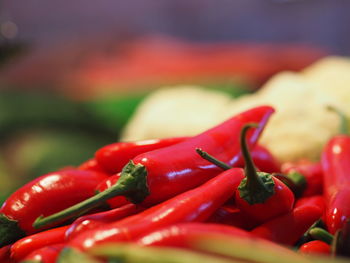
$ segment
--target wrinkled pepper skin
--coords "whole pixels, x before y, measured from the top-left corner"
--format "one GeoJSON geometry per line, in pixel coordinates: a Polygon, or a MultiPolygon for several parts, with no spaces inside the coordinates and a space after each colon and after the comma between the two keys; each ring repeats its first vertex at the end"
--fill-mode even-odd
{"type": "Polygon", "coordinates": [[[321,161],[324,174],[324,195],[327,207],[326,210],[325,222],[330,233],[334,235],[337,230],[341,229],[347,219],[350,219],[350,207],[349,203],[350,197],[350,136],[346,135],[339,135],[332,138],[326,145],[323,151],[321,161]]]}
{"type": "Polygon", "coordinates": [[[125,165],[132,159],[138,155],[146,152],[162,148],[176,144],[183,141],[189,137],[174,137],[172,138],[156,139],[131,142],[119,142],[104,146],[95,153],[95,157],[97,164],[107,171],[112,174],[120,172],[125,165]]]}
{"type": "Polygon", "coordinates": [[[319,254],[330,255],[331,253],[331,246],[328,244],[322,241],[318,240],[314,240],[303,244],[299,249],[299,252],[306,255],[315,255],[319,254]]]}
{"type": "Polygon", "coordinates": [[[69,226],[60,227],[48,230],[28,236],[21,239],[15,242],[11,247],[11,258],[17,261],[21,260],[31,253],[33,251],[41,248],[47,246],[65,242],[65,233],[69,226]]]}
{"type": "Polygon", "coordinates": [[[69,169],[47,174],[37,178],[17,190],[5,201],[0,210],[0,247],[13,242],[27,235],[32,234],[39,231],[31,226],[38,216],[52,214],[88,198],[94,195],[97,184],[107,177],[105,174],[96,172],[69,169]],[[9,228],[7,222],[11,222],[12,225],[9,228]]]}
{"type": "Polygon", "coordinates": [[[213,236],[230,236],[247,238],[251,238],[253,236],[248,232],[236,227],[218,224],[208,223],[182,223],[173,225],[163,228],[157,230],[139,238],[136,242],[138,245],[145,246],[168,246],[173,247],[186,248],[196,250],[196,247],[194,247],[193,240],[199,240],[204,237],[213,236]]]}
{"type": "Polygon", "coordinates": [[[135,215],[116,222],[111,223],[101,226],[96,229],[84,232],[69,242],[68,245],[81,250],[85,250],[104,243],[128,241],[134,240],[140,236],[155,230],[161,227],[165,227],[173,224],[185,222],[202,222],[208,219],[213,213],[216,210],[232,196],[239,183],[244,178],[244,173],[243,169],[237,168],[233,168],[220,174],[204,184],[196,188],[183,193],[164,202],[135,215]]]}

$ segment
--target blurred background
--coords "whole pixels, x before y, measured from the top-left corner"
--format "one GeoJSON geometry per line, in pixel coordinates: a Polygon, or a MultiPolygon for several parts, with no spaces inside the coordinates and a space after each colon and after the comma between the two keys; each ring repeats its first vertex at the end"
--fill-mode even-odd
{"type": "Polygon", "coordinates": [[[170,1],[166,0],[92,1],[88,0],[34,1],[0,0],[0,198],[4,198],[19,186],[38,176],[65,166],[76,166],[89,159],[100,146],[117,141],[121,130],[144,97],[154,90],[166,86],[180,84],[193,84],[222,91],[234,96],[252,92],[274,74],[283,70],[300,70],[323,56],[336,54],[346,56],[350,54],[349,13],[350,1],[344,0],[185,0],[170,1]]]}

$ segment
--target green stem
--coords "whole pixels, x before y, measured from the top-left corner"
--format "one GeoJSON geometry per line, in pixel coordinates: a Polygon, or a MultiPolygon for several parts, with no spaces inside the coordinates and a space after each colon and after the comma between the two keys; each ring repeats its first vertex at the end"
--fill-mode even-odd
{"type": "Polygon", "coordinates": [[[310,229],[309,234],[312,238],[322,241],[328,244],[332,244],[334,237],[327,231],[323,229],[318,227],[313,227],[315,228],[310,229]]]}
{"type": "Polygon", "coordinates": [[[135,203],[139,203],[143,201],[149,194],[146,177],[147,177],[147,173],[145,167],[139,164],[135,165],[131,160],[124,168],[119,179],[116,184],[102,192],[99,193],[94,196],[83,201],[57,213],[51,215],[47,217],[40,216],[33,222],[33,227],[37,229],[55,223],[61,222],[64,220],[69,219],[86,212],[91,209],[97,207],[102,204],[107,200],[114,197],[123,195],[127,197],[131,202],[135,203]]]}
{"type": "Polygon", "coordinates": [[[221,161],[217,159],[208,153],[199,148],[196,148],[196,152],[204,159],[214,164],[220,168],[224,170],[227,170],[232,168],[232,167],[221,161]]]}
{"type": "Polygon", "coordinates": [[[336,113],[337,113],[340,119],[341,124],[339,129],[339,133],[342,134],[347,135],[349,134],[348,125],[348,120],[346,115],[341,111],[333,106],[327,106],[327,109],[336,113]]]}
{"type": "Polygon", "coordinates": [[[245,162],[245,174],[246,178],[242,180],[242,181],[238,188],[241,198],[245,199],[248,203],[252,205],[258,203],[264,203],[268,198],[274,194],[274,182],[271,175],[266,173],[261,172],[257,172],[246,142],[246,135],[249,129],[254,127],[257,128],[259,124],[253,123],[249,123],[244,126],[241,131],[240,142],[242,154],[245,162]]]}

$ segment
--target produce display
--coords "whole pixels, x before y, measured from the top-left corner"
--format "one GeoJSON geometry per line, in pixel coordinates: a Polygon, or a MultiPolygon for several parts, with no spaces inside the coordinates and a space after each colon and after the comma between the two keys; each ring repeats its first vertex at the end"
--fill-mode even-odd
{"type": "Polygon", "coordinates": [[[184,262],[215,262],[219,263],[250,262],[349,262],[350,250],[350,170],[350,137],[342,110],[333,108],[327,110],[339,120],[339,133],[331,137],[320,152],[320,160],[281,160],[266,147],[261,145],[259,137],[267,132],[276,110],[273,106],[261,104],[235,114],[225,120],[194,136],[161,138],[156,139],[113,143],[102,147],[90,158],[76,167],[66,167],[39,177],[19,188],[8,197],[0,209],[0,262],[88,262],[184,262]]]}

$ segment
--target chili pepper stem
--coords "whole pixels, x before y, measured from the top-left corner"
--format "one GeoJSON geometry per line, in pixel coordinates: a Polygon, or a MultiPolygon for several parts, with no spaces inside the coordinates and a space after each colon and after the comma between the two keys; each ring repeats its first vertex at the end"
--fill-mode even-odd
{"type": "Polygon", "coordinates": [[[324,242],[330,245],[332,244],[334,237],[327,231],[319,227],[314,227],[309,231],[309,235],[313,238],[317,240],[323,241],[324,242]]]}
{"type": "Polygon", "coordinates": [[[94,196],[68,208],[57,213],[46,217],[41,216],[36,219],[33,224],[33,227],[38,229],[39,228],[74,217],[83,213],[102,204],[107,200],[114,197],[123,195],[127,197],[131,202],[135,203],[139,203],[143,201],[149,194],[149,190],[147,184],[147,172],[145,166],[138,164],[135,165],[131,160],[124,168],[119,179],[116,184],[102,192],[99,193],[94,196]]]}
{"type": "Polygon", "coordinates": [[[22,237],[26,236],[25,232],[18,227],[18,222],[9,218],[3,214],[0,214],[0,248],[4,246],[12,243],[22,237]]]}
{"type": "Polygon", "coordinates": [[[196,152],[204,159],[207,160],[222,169],[225,170],[231,169],[232,167],[221,161],[217,159],[208,153],[199,148],[196,148],[196,152]]]}
{"type": "Polygon", "coordinates": [[[248,148],[246,141],[246,134],[250,128],[254,127],[258,127],[258,125],[254,123],[251,123],[244,126],[241,132],[240,141],[242,154],[245,161],[245,174],[246,178],[244,178],[238,188],[241,199],[242,198],[248,202],[251,205],[259,203],[263,203],[270,197],[274,194],[274,182],[270,174],[261,172],[257,172],[248,148]]]}

